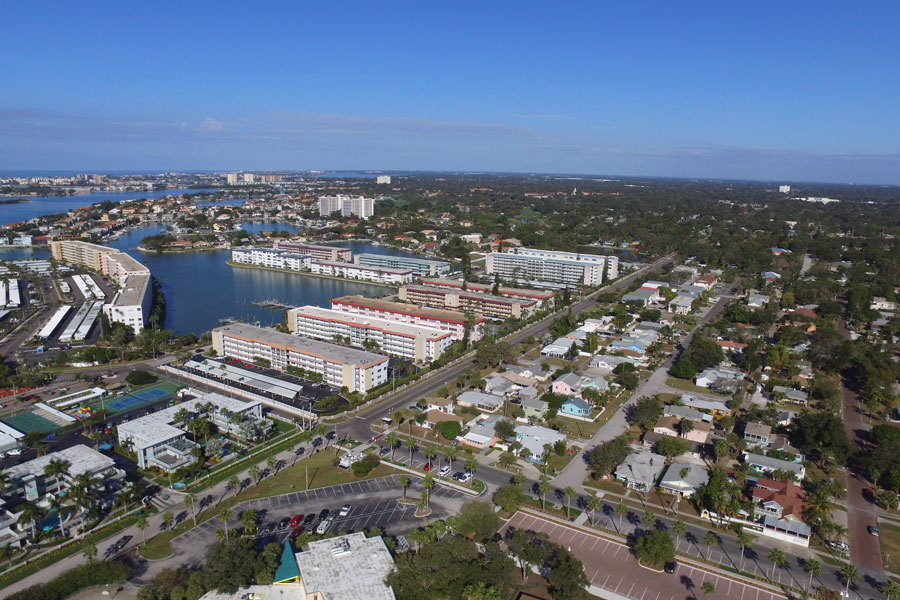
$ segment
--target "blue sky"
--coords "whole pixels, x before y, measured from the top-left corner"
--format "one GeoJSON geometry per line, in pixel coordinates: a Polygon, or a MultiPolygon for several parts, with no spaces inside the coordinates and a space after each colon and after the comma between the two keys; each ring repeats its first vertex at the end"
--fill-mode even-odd
{"type": "Polygon", "coordinates": [[[485,170],[882,183],[900,184],[900,38],[895,31],[900,4],[874,1],[862,8],[843,2],[682,3],[414,2],[241,3],[217,2],[6,3],[0,27],[0,168],[102,170],[277,169],[485,170]]]}

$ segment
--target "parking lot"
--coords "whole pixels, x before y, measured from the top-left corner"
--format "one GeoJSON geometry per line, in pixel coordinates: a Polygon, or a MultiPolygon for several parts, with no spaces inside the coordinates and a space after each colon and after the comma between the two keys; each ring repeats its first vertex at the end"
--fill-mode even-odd
{"type": "Polygon", "coordinates": [[[528,514],[519,512],[500,530],[503,536],[509,528],[524,529],[547,534],[550,540],[567,548],[584,564],[585,572],[591,586],[591,592],[602,597],[612,594],[634,600],[678,600],[700,597],[702,583],[709,581],[716,587],[714,597],[738,600],[784,600],[786,596],[678,563],[674,574],[662,573],[642,567],[626,545],[574,528],[528,514]]]}
{"type": "MultiPolygon", "coordinates": [[[[304,525],[306,532],[314,531],[319,522],[318,515],[324,508],[334,512],[335,518],[329,533],[381,527],[388,535],[404,535],[424,524],[422,519],[415,517],[415,505],[398,503],[403,494],[397,475],[380,478],[297,492],[244,502],[232,509],[232,519],[228,524],[229,532],[244,527],[238,518],[240,512],[253,508],[257,511],[260,531],[264,532],[267,525],[274,524],[274,531],[257,535],[261,542],[283,542],[293,529],[290,525],[279,529],[277,525],[285,518],[313,513],[317,517],[304,525]],[[353,506],[347,517],[338,517],[337,513],[344,504],[353,506]]],[[[207,553],[217,540],[215,531],[226,528],[220,519],[214,518],[187,532],[172,541],[173,555],[166,559],[148,564],[148,573],[141,578],[150,578],[164,567],[198,566],[204,561],[207,553]]],[[[472,499],[467,494],[441,486],[435,486],[431,493],[429,521],[443,519],[458,512],[462,505],[472,499]]],[[[418,500],[423,489],[418,479],[411,477],[412,482],[407,490],[407,498],[418,500]]],[[[175,516],[180,520],[190,519],[189,512],[175,516]]]]}

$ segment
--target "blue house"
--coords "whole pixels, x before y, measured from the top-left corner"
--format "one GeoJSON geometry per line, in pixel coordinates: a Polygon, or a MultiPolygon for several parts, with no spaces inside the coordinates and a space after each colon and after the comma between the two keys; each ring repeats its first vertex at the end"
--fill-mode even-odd
{"type": "Polygon", "coordinates": [[[565,415],[580,417],[588,417],[591,412],[591,406],[586,402],[580,398],[576,397],[572,397],[562,404],[559,412],[565,415]]]}

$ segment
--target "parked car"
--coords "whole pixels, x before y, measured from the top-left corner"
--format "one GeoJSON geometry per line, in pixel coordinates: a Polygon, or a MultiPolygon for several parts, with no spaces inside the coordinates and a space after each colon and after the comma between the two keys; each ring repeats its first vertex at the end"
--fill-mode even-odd
{"type": "Polygon", "coordinates": [[[878,537],[879,535],[879,530],[878,526],[868,526],[867,528],[869,533],[874,536],[878,537]]]}
{"type": "Polygon", "coordinates": [[[439,475],[445,477],[450,473],[450,469],[449,465],[446,465],[442,466],[439,472],[439,475]]]}
{"type": "Polygon", "coordinates": [[[303,514],[296,514],[291,518],[290,522],[290,526],[292,527],[296,527],[301,521],[304,517],[303,514]]]}
{"type": "Polygon", "coordinates": [[[262,533],[266,534],[270,534],[274,532],[276,527],[275,523],[270,522],[265,524],[263,528],[262,533]]]}
{"type": "Polygon", "coordinates": [[[428,471],[432,470],[433,466],[433,462],[429,461],[423,467],[422,466],[423,470],[428,471]]]}
{"type": "Polygon", "coordinates": [[[305,531],[305,529],[302,525],[298,527],[294,528],[291,534],[290,535],[291,540],[294,540],[305,531]]]}
{"type": "Polygon", "coordinates": [[[676,567],[677,567],[677,563],[673,561],[669,562],[667,562],[664,567],[665,572],[671,574],[675,573],[676,567]]]}
{"type": "Polygon", "coordinates": [[[328,530],[333,522],[331,518],[327,518],[320,523],[316,529],[316,534],[321,535],[325,534],[328,530]]]}
{"type": "Polygon", "coordinates": [[[346,504],[341,507],[339,514],[339,517],[343,518],[349,515],[352,509],[352,505],[350,504],[346,504]]]}
{"type": "Polygon", "coordinates": [[[288,527],[291,522],[292,518],[285,517],[279,522],[278,527],[279,530],[282,530],[288,527]]]}
{"type": "Polygon", "coordinates": [[[457,480],[461,483],[467,483],[472,480],[473,477],[472,473],[467,471],[467,472],[462,473],[458,479],[457,480]]]}
{"type": "Polygon", "coordinates": [[[303,524],[304,526],[308,526],[314,521],[316,517],[315,513],[310,513],[306,515],[306,516],[303,520],[303,524]]]}
{"type": "Polygon", "coordinates": [[[319,514],[318,516],[319,520],[323,520],[327,518],[329,515],[329,509],[322,509],[319,514]]]}

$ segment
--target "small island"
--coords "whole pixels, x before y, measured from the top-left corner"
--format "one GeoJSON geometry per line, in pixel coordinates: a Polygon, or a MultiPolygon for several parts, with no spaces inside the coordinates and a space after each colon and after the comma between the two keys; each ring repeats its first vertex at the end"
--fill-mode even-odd
{"type": "Polygon", "coordinates": [[[16,204],[25,203],[29,201],[24,198],[16,198],[12,199],[0,199],[0,205],[16,204]]]}

